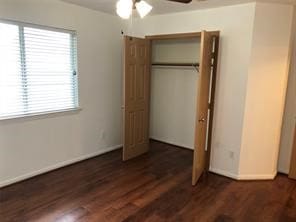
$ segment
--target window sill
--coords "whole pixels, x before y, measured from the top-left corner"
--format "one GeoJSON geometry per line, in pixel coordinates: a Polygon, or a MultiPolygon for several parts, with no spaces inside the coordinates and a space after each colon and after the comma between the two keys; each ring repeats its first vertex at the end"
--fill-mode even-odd
{"type": "Polygon", "coordinates": [[[68,109],[53,111],[43,112],[31,114],[18,115],[14,116],[0,117],[0,121],[5,121],[21,119],[30,119],[28,118],[39,119],[47,118],[51,117],[60,116],[71,114],[74,114],[79,112],[82,111],[82,108],[78,107],[76,108],[68,109]]]}

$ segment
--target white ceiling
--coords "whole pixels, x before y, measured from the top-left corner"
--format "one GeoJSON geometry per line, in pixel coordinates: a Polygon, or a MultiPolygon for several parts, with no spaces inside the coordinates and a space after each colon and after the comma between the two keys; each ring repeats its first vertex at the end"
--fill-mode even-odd
{"type": "MultiPolygon", "coordinates": [[[[193,0],[192,3],[188,4],[177,3],[164,0],[145,0],[153,6],[153,10],[151,14],[164,14],[177,12],[197,10],[198,9],[212,8],[238,4],[250,2],[254,2],[256,0],[197,0],[193,0]]],[[[88,8],[108,13],[112,14],[116,14],[115,12],[115,8],[117,0],[60,0],[62,1],[82,6],[88,8]]],[[[261,1],[269,2],[284,3],[295,3],[295,0],[258,0],[261,1]]]]}

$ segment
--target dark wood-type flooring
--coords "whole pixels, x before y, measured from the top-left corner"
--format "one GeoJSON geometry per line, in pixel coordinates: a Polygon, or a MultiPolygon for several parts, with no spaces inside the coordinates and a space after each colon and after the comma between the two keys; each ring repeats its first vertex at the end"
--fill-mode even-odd
{"type": "Polygon", "coordinates": [[[213,174],[203,178],[196,187],[191,187],[192,152],[154,141],[151,145],[151,152],[133,160],[123,163],[121,159],[121,149],[74,165],[73,165],[48,173],[20,183],[4,188],[0,190],[0,222],[48,221],[65,222],[113,222],[123,221],[156,222],[160,221],[177,222],[209,221],[222,222],[238,221],[253,222],[278,221],[285,222],[296,221],[296,181],[290,180],[284,175],[280,175],[273,181],[249,182],[239,182],[213,174]]]}

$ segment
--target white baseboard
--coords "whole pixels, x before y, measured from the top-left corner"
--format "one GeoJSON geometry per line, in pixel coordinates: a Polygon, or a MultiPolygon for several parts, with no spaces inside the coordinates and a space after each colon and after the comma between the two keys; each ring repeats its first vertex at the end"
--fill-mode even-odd
{"type": "Polygon", "coordinates": [[[275,172],[271,174],[256,174],[252,175],[252,174],[249,175],[245,174],[247,175],[240,174],[242,175],[235,174],[222,170],[210,167],[210,172],[216,173],[216,174],[228,177],[232,179],[239,180],[274,180],[277,174],[277,172],[275,172]]]}
{"type": "MultiPolygon", "coordinates": [[[[7,180],[0,182],[0,188],[19,182],[51,171],[82,161],[91,158],[107,153],[114,150],[122,148],[122,145],[117,145],[111,147],[105,148],[93,153],[89,154],[73,159],[62,162],[36,171],[32,172],[7,180]]],[[[222,170],[210,167],[210,172],[211,172],[237,180],[272,180],[276,177],[277,173],[277,172],[272,173],[274,174],[251,175],[239,175],[231,173],[227,171],[222,170]]],[[[155,138],[150,138],[161,142],[162,142],[186,148],[192,150],[192,148],[187,147],[181,144],[178,144],[165,141],[155,138]]]]}
{"type": "Polygon", "coordinates": [[[122,148],[122,145],[115,145],[117,146],[108,147],[100,150],[96,152],[79,157],[56,164],[39,170],[22,175],[15,178],[14,178],[0,182],[0,188],[19,182],[36,176],[42,174],[55,170],[59,168],[63,167],[91,158],[107,153],[114,150],[122,148]]]}
{"type": "Polygon", "coordinates": [[[151,137],[150,138],[150,139],[165,143],[180,147],[185,148],[190,150],[194,150],[195,149],[187,145],[174,142],[172,142],[166,139],[154,137],[155,136],[151,137]]]}
{"type": "Polygon", "coordinates": [[[240,175],[238,176],[238,180],[274,180],[277,174],[277,172],[270,174],[262,174],[250,175],[252,174],[248,175],[249,174],[244,175],[240,175]]]}

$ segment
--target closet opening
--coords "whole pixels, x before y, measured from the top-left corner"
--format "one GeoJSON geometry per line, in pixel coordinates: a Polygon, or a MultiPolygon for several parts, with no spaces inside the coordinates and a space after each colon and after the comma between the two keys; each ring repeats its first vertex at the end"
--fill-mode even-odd
{"type": "Polygon", "coordinates": [[[125,37],[124,72],[124,104],[123,108],[124,120],[124,137],[123,160],[128,160],[149,151],[149,140],[151,139],[193,150],[193,165],[192,184],[195,185],[203,172],[207,170],[209,166],[215,90],[219,41],[219,32],[205,32],[149,36],[143,39],[127,36],[125,37]]]}
{"type": "Polygon", "coordinates": [[[149,138],[155,140],[191,150],[194,150],[195,124],[197,101],[198,83],[200,76],[199,70],[200,52],[200,37],[186,39],[175,39],[151,40],[151,69],[150,73],[151,77],[150,90],[150,125],[149,138]]]}

